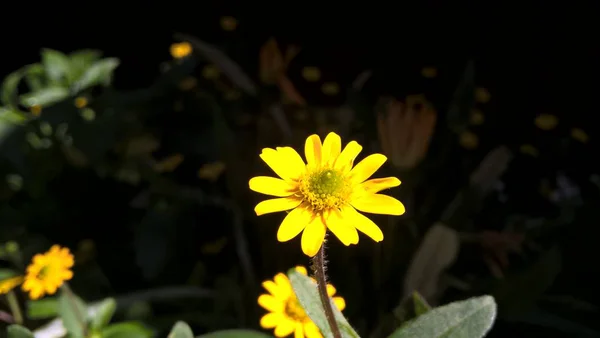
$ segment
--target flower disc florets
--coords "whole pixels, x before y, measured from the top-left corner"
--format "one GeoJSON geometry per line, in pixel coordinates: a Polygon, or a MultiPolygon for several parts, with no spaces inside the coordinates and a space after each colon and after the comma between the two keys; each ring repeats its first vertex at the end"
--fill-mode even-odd
{"type": "Polygon", "coordinates": [[[304,200],[310,204],[315,212],[319,212],[340,207],[345,204],[351,192],[351,186],[345,176],[341,171],[330,168],[319,168],[312,171],[307,172],[307,174],[300,179],[299,186],[299,190],[304,200]]]}

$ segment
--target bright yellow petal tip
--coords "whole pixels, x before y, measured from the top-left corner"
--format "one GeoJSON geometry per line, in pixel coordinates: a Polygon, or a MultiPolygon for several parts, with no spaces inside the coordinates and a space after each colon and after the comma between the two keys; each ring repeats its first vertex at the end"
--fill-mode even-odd
{"type": "Polygon", "coordinates": [[[327,230],[331,231],[345,246],[359,243],[358,231],[362,232],[376,241],[383,241],[383,234],[377,225],[359,212],[393,215],[402,215],[405,211],[404,205],[393,197],[378,193],[384,190],[399,186],[401,182],[398,178],[392,177],[369,179],[388,159],[383,154],[371,154],[354,166],[355,160],[363,148],[357,142],[352,141],[342,148],[341,136],[331,131],[322,142],[318,134],[310,135],[306,140],[304,148],[305,161],[292,147],[264,148],[259,156],[279,178],[260,176],[250,179],[249,188],[254,191],[276,197],[259,203],[255,209],[257,215],[281,211],[290,211],[279,227],[276,238],[281,242],[288,241],[301,234],[301,248],[308,257],[314,256],[322,246],[327,230]]]}
{"type": "Polygon", "coordinates": [[[38,254],[34,256],[31,263],[27,268],[22,287],[23,290],[29,292],[29,297],[34,300],[43,297],[45,294],[50,295],[55,294],[59,287],[63,285],[65,281],[70,280],[73,276],[71,268],[74,264],[74,259],[68,248],[63,248],[57,245],[53,245],[45,254],[38,254]]]}

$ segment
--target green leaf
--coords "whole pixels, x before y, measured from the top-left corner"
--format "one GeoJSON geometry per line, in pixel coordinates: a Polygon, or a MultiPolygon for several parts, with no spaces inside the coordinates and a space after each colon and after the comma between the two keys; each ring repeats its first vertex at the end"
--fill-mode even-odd
{"type": "Polygon", "coordinates": [[[25,94],[20,97],[21,102],[24,106],[29,107],[36,105],[47,106],[52,104],[63,100],[69,96],[69,92],[66,88],[58,87],[48,87],[31,93],[25,94]]]}
{"type": "Polygon", "coordinates": [[[17,274],[14,270],[10,269],[2,268],[0,270],[0,281],[16,276],[17,274]]]}
{"type": "Polygon", "coordinates": [[[438,337],[451,338],[460,338],[464,337],[473,338],[483,337],[491,328],[496,316],[496,304],[492,296],[482,296],[448,304],[434,309],[420,316],[403,327],[395,331],[389,338],[422,337],[434,338],[438,337]]]}
{"type": "Polygon", "coordinates": [[[0,107],[0,120],[4,121],[8,123],[18,124],[22,124],[27,121],[27,117],[24,112],[14,109],[9,109],[2,107],[0,107]]]}
{"type": "Polygon", "coordinates": [[[41,53],[42,63],[45,69],[46,74],[51,85],[59,85],[68,86],[70,82],[71,78],[70,73],[70,61],[69,57],[62,52],[50,49],[43,49],[41,53]]]}
{"type": "Polygon", "coordinates": [[[34,338],[34,336],[32,332],[26,328],[22,326],[15,324],[8,326],[7,330],[8,338],[34,338]]]}
{"type": "Polygon", "coordinates": [[[73,86],[73,91],[76,93],[85,89],[101,84],[106,86],[109,85],[114,71],[118,66],[120,62],[117,58],[107,58],[96,62],[86,70],[76,82],[73,86]]]}
{"type": "Polygon", "coordinates": [[[27,313],[29,318],[34,319],[41,319],[58,316],[58,311],[59,305],[57,297],[48,297],[38,300],[32,300],[27,303],[27,313]]]}
{"type": "Polygon", "coordinates": [[[87,69],[93,64],[100,59],[102,53],[97,50],[84,49],[74,52],[69,55],[71,66],[71,71],[74,80],[78,80],[87,69]]]}
{"type": "MultiPolygon", "coordinates": [[[[290,269],[288,272],[288,276],[298,300],[306,313],[317,326],[320,330],[324,337],[333,337],[322,306],[316,284],[308,277],[299,273],[294,269],[290,269]]],[[[359,336],[350,325],[345,318],[332,302],[332,305],[335,317],[343,337],[358,338],[359,336]]]]}
{"type": "Polygon", "coordinates": [[[39,63],[35,63],[25,67],[25,72],[24,76],[28,86],[31,91],[37,91],[42,89],[45,85],[45,70],[43,65],[39,63]]]}
{"type": "Polygon", "coordinates": [[[87,314],[87,308],[85,303],[69,289],[67,285],[63,285],[62,288],[61,293],[58,299],[58,311],[65,328],[72,338],[82,338],[87,324],[86,322],[87,314]]]}
{"type": "Polygon", "coordinates": [[[101,338],[149,338],[153,336],[153,332],[145,327],[141,324],[136,322],[123,322],[107,326],[100,332],[101,338]]]}
{"type": "Polygon", "coordinates": [[[187,323],[186,323],[182,321],[177,321],[179,322],[176,322],[169,334],[167,338],[194,338],[193,332],[187,323]]]}
{"type": "Polygon", "coordinates": [[[100,302],[97,306],[97,310],[92,319],[90,325],[91,329],[96,330],[100,330],[106,326],[110,321],[115,313],[116,307],[116,303],[115,299],[111,298],[106,298],[100,302]]]}
{"type": "Polygon", "coordinates": [[[16,98],[18,91],[18,86],[20,82],[24,75],[24,69],[20,69],[8,75],[4,80],[2,85],[1,96],[2,103],[6,106],[16,109],[18,104],[16,98]]]}
{"type": "Polygon", "coordinates": [[[213,332],[206,334],[195,337],[197,338],[271,338],[272,336],[261,332],[252,330],[233,329],[231,330],[225,330],[213,332]]]}
{"type": "Polygon", "coordinates": [[[412,297],[414,305],[414,309],[416,316],[419,316],[431,310],[431,307],[426,301],[417,291],[413,292],[412,297]]]}

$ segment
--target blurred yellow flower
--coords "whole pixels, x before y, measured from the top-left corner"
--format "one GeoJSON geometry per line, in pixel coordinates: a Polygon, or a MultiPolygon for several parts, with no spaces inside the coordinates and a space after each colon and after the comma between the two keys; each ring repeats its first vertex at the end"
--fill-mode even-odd
{"type": "Polygon", "coordinates": [[[550,130],[554,129],[557,125],[558,123],[558,119],[556,116],[549,114],[541,114],[535,118],[534,122],[537,127],[543,130],[550,130]]]}
{"type": "Polygon", "coordinates": [[[302,71],[302,75],[305,80],[309,82],[315,82],[320,80],[321,76],[321,72],[318,67],[306,66],[308,67],[304,67],[302,71]]]}
{"type": "Polygon", "coordinates": [[[161,173],[174,171],[183,161],[185,157],[181,154],[174,154],[164,159],[157,163],[156,163],[154,167],[156,171],[161,173]]]}
{"type": "Polygon", "coordinates": [[[284,242],[291,240],[302,232],[301,245],[303,252],[310,257],[315,256],[321,247],[328,228],[344,245],[357,244],[359,239],[357,229],[378,242],[383,240],[383,233],[375,223],[358,211],[377,214],[402,215],[405,211],[404,205],[393,197],[377,193],[383,190],[401,185],[400,181],[394,177],[366,180],[383,165],[387,158],[381,154],[371,154],[353,167],[355,159],[362,150],[362,146],[353,140],[342,150],[341,137],[331,131],[322,144],[319,136],[315,134],[308,137],[305,143],[306,164],[294,148],[288,147],[264,148],[259,156],[280,178],[261,176],[250,179],[249,186],[251,190],[268,195],[279,197],[261,202],[254,208],[257,215],[291,210],[283,220],[277,233],[277,241],[284,242]]]}
{"type": "Polygon", "coordinates": [[[80,96],[81,97],[77,97],[74,101],[74,105],[78,108],[80,109],[86,107],[88,103],[88,101],[86,97],[80,96]]]}
{"type": "Polygon", "coordinates": [[[213,162],[215,163],[211,163],[203,165],[198,172],[198,177],[202,179],[206,179],[212,181],[216,181],[218,178],[226,168],[225,164],[222,162],[213,162]]]}
{"type": "Polygon", "coordinates": [[[479,87],[475,89],[475,98],[476,102],[483,103],[488,103],[491,98],[491,96],[488,90],[487,89],[482,87],[479,87]]]}
{"type": "Polygon", "coordinates": [[[537,157],[539,156],[539,152],[533,145],[529,144],[525,144],[520,146],[520,152],[524,154],[529,155],[533,157],[537,157]]]}
{"type": "Polygon", "coordinates": [[[321,90],[324,94],[329,95],[331,96],[336,95],[339,93],[339,86],[337,83],[333,82],[326,82],[321,86],[321,90]]]}
{"type": "Polygon", "coordinates": [[[483,113],[478,109],[473,109],[471,112],[470,119],[470,123],[473,125],[482,125],[485,119],[483,113]]]}
{"type": "Polygon", "coordinates": [[[421,71],[421,75],[426,78],[435,78],[437,75],[437,69],[433,67],[423,67],[421,71]]]}
{"type": "Polygon", "coordinates": [[[0,294],[5,294],[7,293],[19,285],[23,282],[23,276],[15,276],[17,277],[13,277],[0,281],[0,294]]]}
{"type": "Polygon", "coordinates": [[[589,137],[585,131],[579,128],[573,128],[571,131],[571,137],[576,140],[583,143],[587,143],[589,139],[589,137]]]}
{"type": "Polygon", "coordinates": [[[46,294],[50,295],[55,294],[57,290],[65,281],[70,280],[73,276],[71,268],[74,264],[74,259],[68,248],[62,248],[57,245],[53,245],[50,250],[43,254],[38,254],[34,256],[31,263],[27,268],[25,279],[21,289],[29,292],[29,297],[34,300],[42,297],[46,294]]]}
{"type": "Polygon", "coordinates": [[[40,105],[34,105],[30,107],[30,112],[35,116],[40,116],[42,111],[42,106],[40,105]]]}
{"type": "Polygon", "coordinates": [[[170,53],[173,58],[178,59],[184,58],[192,53],[192,47],[190,43],[188,42],[182,42],[180,43],[175,43],[170,46],[170,53]]]}
{"type": "MultiPolygon", "coordinates": [[[[321,332],[308,316],[300,304],[295,294],[290,281],[286,275],[282,273],[278,273],[273,280],[264,281],[262,285],[269,293],[260,295],[258,299],[258,304],[269,312],[260,319],[260,324],[263,329],[274,329],[274,335],[277,337],[285,337],[294,333],[294,338],[323,338],[321,332]]],[[[343,311],[346,305],[345,300],[341,297],[335,296],[336,290],[334,286],[327,284],[327,292],[333,301],[338,310],[343,311]]],[[[308,275],[305,267],[299,266],[295,270],[304,275],[308,275]]]]}
{"type": "Polygon", "coordinates": [[[466,132],[461,133],[459,137],[459,142],[462,147],[466,149],[471,150],[477,148],[478,144],[478,139],[477,135],[469,131],[464,131],[466,132]]]}
{"type": "Polygon", "coordinates": [[[229,16],[225,16],[220,18],[220,24],[223,30],[228,31],[234,31],[237,27],[238,23],[236,19],[233,17],[229,16]]]}

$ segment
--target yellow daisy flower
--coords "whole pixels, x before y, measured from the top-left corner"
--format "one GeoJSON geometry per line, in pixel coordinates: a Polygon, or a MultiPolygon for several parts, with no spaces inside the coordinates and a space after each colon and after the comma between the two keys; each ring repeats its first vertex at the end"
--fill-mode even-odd
{"type": "MultiPolygon", "coordinates": [[[[274,335],[277,337],[285,337],[294,333],[294,337],[323,338],[318,328],[307,315],[301,306],[294,292],[291,284],[287,276],[282,273],[278,273],[273,280],[268,280],[262,283],[263,287],[270,293],[259,296],[258,300],[258,304],[269,312],[260,319],[260,324],[263,329],[274,329],[274,335]]],[[[332,299],[337,308],[341,311],[346,307],[345,301],[341,296],[334,297],[336,290],[332,285],[328,284],[327,289],[328,294],[332,299]]],[[[307,269],[299,265],[295,270],[307,276],[307,269]]]]}
{"type": "Polygon", "coordinates": [[[43,254],[38,254],[34,256],[31,263],[27,268],[25,279],[22,288],[24,291],[28,291],[31,299],[38,299],[42,297],[46,294],[50,295],[55,293],[60,286],[67,280],[69,280],[74,276],[70,269],[74,264],[74,259],[68,248],[62,248],[57,245],[53,245],[49,251],[43,254]]]}
{"type": "Polygon", "coordinates": [[[170,53],[172,57],[176,59],[180,59],[185,57],[191,54],[193,49],[190,43],[188,42],[183,42],[179,43],[175,43],[170,46],[170,53]]]}
{"type": "Polygon", "coordinates": [[[23,282],[23,276],[15,276],[17,277],[13,277],[0,281],[0,294],[5,294],[7,293],[23,282]]]}
{"type": "Polygon", "coordinates": [[[303,252],[310,257],[314,257],[321,247],[328,228],[344,245],[357,244],[359,240],[357,229],[378,242],[383,240],[383,233],[377,225],[358,211],[370,213],[393,215],[402,215],[405,211],[404,205],[399,201],[389,196],[377,193],[383,190],[398,186],[402,182],[394,177],[366,180],[383,165],[387,158],[381,154],[371,154],[353,167],[354,161],[363,148],[353,140],[342,150],[340,136],[332,132],[328,134],[322,145],[319,135],[312,135],[307,138],[305,148],[306,163],[292,147],[264,148],[260,156],[280,178],[260,176],[250,179],[249,184],[250,189],[260,193],[280,197],[261,202],[254,208],[257,215],[290,210],[277,231],[277,239],[281,242],[289,241],[302,232],[301,245],[303,252]]]}

